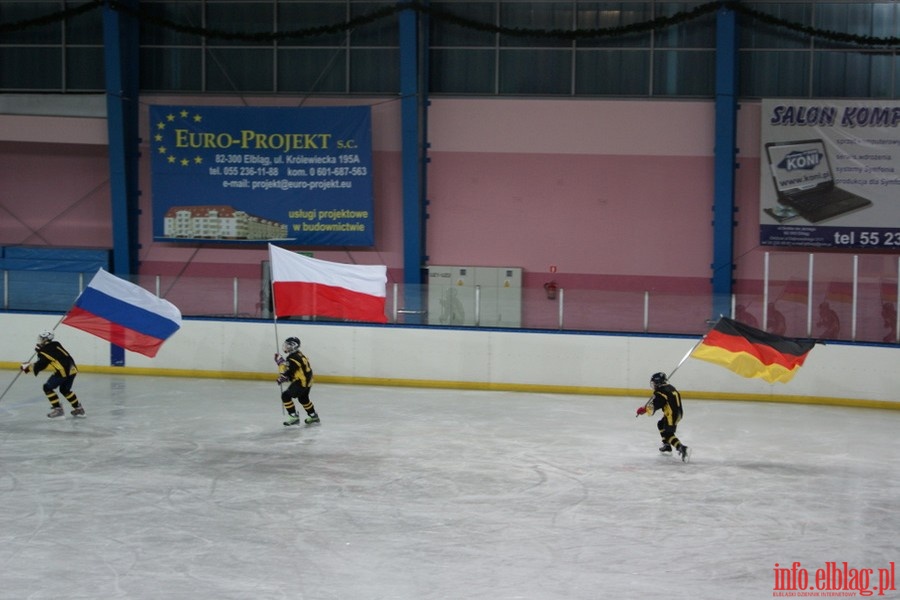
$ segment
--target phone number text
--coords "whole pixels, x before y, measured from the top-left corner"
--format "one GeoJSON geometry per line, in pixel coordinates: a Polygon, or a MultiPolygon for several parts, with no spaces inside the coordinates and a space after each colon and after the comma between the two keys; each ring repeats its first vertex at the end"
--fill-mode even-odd
{"type": "Polygon", "coordinates": [[[900,230],[860,230],[844,231],[838,230],[833,233],[833,243],[835,247],[861,247],[865,248],[870,247],[900,247],[900,230]]]}

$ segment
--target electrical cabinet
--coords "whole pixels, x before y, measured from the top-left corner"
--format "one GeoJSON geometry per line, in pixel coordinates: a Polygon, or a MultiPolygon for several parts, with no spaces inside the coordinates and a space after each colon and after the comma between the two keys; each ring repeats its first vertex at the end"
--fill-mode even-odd
{"type": "Polygon", "coordinates": [[[428,322],[432,325],[447,325],[497,327],[520,327],[522,306],[522,269],[517,267],[428,266],[428,322]]]}

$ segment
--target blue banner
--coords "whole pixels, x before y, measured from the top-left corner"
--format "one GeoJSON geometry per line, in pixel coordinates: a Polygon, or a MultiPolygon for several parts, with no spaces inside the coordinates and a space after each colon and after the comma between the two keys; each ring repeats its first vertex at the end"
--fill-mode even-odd
{"type": "Polygon", "coordinates": [[[180,106],[150,106],[154,240],[161,241],[187,241],[241,243],[277,242],[309,246],[345,246],[366,247],[374,245],[371,127],[371,112],[368,106],[295,108],[180,106]]]}

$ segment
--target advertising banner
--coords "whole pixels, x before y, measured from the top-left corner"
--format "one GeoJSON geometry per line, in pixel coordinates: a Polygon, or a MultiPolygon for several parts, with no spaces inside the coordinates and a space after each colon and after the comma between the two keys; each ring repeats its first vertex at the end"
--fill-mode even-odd
{"type": "Polygon", "coordinates": [[[900,102],[891,101],[781,100],[762,100],[760,171],[760,243],[764,245],[790,247],[900,250],[900,102]]]}
{"type": "Polygon", "coordinates": [[[374,245],[371,131],[371,112],[369,106],[300,108],[179,106],[151,105],[150,122],[154,239],[158,241],[190,241],[262,244],[272,241],[307,246],[345,246],[366,247],[374,245]]]}

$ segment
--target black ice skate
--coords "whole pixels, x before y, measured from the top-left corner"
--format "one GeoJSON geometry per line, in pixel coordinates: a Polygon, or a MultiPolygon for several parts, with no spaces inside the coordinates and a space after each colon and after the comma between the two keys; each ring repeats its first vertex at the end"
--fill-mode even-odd
{"type": "Polygon", "coordinates": [[[672,451],[672,447],[669,443],[664,443],[658,450],[662,453],[667,453],[672,451]]]}

